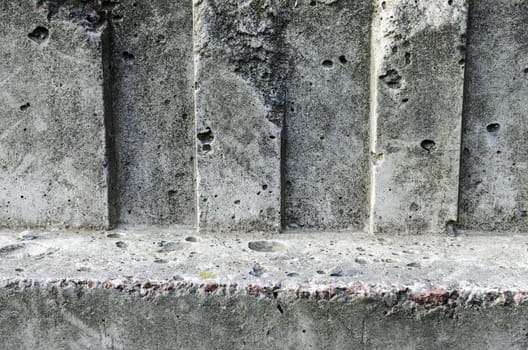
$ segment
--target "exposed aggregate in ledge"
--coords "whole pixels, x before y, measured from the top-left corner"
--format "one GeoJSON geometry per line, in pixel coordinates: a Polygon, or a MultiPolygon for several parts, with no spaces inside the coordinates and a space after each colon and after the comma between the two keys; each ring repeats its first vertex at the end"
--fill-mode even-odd
{"type": "Polygon", "coordinates": [[[177,297],[192,295],[197,299],[211,297],[235,297],[248,296],[276,301],[280,311],[281,303],[289,303],[301,300],[314,301],[320,303],[349,303],[356,300],[365,300],[371,302],[383,304],[386,308],[386,315],[406,309],[411,309],[418,311],[442,310],[448,313],[458,309],[473,308],[512,307],[528,304],[528,292],[495,289],[491,290],[451,289],[428,287],[422,287],[415,289],[399,286],[386,287],[356,283],[349,287],[320,286],[316,289],[299,286],[295,289],[284,289],[281,284],[272,285],[263,285],[251,284],[241,288],[237,283],[225,284],[214,282],[195,283],[182,281],[166,280],[162,281],[130,279],[102,280],[104,281],[65,279],[42,282],[15,278],[17,279],[0,281],[0,288],[14,292],[34,289],[53,290],[66,295],[82,295],[84,289],[100,289],[125,293],[134,297],[152,299],[158,296],[177,297]]]}
{"type": "Polygon", "coordinates": [[[359,297],[375,300],[389,300],[396,304],[411,302],[425,307],[482,305],[486,306],[523,304],[528,297],[528,264],[525,258],[528,246],[528,239],[517,236],[495,238],[492,243],[487,236],[430,237],[426,240],[409,237],[375,237],[358,235],[354,242],[350,242],[345,234],[327,233],[323,239],[320,235],[300,235],[296,234],[240,236],[235,235],[215,236],[211,235],[195,236],[192,230],[181,229],[146,232],[121,229],[117,231],[80,232],[42,232],[4,233],[0,235],[0,274],[3,288],[48,288],[59,287],[63,289],[93,288],[114,289],[142,297],[160,294],[176,296],[180,294],[249,295],[268,298],[331,300],[345,301],[359,297]]]}

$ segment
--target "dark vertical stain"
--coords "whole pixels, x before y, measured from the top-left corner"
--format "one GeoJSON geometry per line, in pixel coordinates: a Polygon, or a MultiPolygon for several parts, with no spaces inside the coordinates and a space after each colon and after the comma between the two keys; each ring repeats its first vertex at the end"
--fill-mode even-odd
{"type": "Polygon", "coordinates": [[[113,107],[113,83],[115,80],[113,62],[113,24],[108,20],[106,29],[103,34],[102,41],[103,45],[102,50],[104,85],[103,89],[104,109],[105,143],[106,147],[105,152],[107,180],[108,190],[107,188],[108,214],[108,222],[109,228],[113,228],[117,222],[118,205],[117,200],[117,168],[115,142],[115,130],[114,125],[115,119],[113,107]]]}

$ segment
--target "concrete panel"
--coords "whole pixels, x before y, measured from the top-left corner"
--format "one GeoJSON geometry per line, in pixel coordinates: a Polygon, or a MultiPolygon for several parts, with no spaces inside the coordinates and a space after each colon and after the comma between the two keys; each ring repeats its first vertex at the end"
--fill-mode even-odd
{"type": "Polygon", "coordinates": [[[167,1],[163,0],[141,1],[124,0],[117,2],[108,2],[107,6],[114,29],[114,55],[113,60],[115,71],[113,90],[114,109],[116,116],[117,196],[120,223],[132,225],[151,224],[163,225],[195,223],[194,152],[192,30],[192,5],[190,0],[167,1]]]}
{"type": "Polygon", "coordinates": [[[373,45],[374,57],[372,128],[371,138],[373,159],[372,178],[372,197],[371,230],[375,232],[406,233],[444,232],[449,223],[457,219],[460,140],[462,111],[467,4],[463,0],[441,1],[412,1],[380,1],[376,19],[373,45]]]}
{"type": "Polygon", "coordinates": [[[196,89],[195,93],[196,117],[198,216],[199,226],[201,231],[254,230],[278,231],[280,227],[280,202],[281,182],[280,159],[283,112],[283,101],[281,81],[284,77],[281,35],[281,21],[277,7],[261,1],[206,0],[197,2],[195,8],[195,45],[196,89]]]}
{"type": "Polygon", "coordinates": [[[290,19],[286,32],[286,41],[289,51],[290,68],[287,82],[288,102],[286,121],[285,184],[284,195],[285,214],[284,223],[286,228],[341,229],[348,228],[362,231],[366,227],[369,210],[369,99],[370,59],[370,29],[373,4],[370,0],[329,2],[306,1],[298,1],[290,9],[290,19]]]}
{"type": "Polygon", "coordinates": [[[469,29],[467,87],[464,116],[460,204],[460,224],[462,228],[499,232],[528,230],[528,150],[525,145],[528,134],[528,3],[524,1],[511,1],[507,0],[493,1],[471,1],[470,13],[471,17],[469,29]]]}
{"type": "Polygon", "coordinates": [[[108,183],[108,163],[106,159],[106,151],[103,61],[104,27],[97,11],[84,12],[81,8],[69,8],[67,15],[60,7],[50,7],[44,2],[39,2],[41,6],[35,6],[35,1],[0,1],[0,226],[42,226],[105,227],[109,226],[108,183]]]}

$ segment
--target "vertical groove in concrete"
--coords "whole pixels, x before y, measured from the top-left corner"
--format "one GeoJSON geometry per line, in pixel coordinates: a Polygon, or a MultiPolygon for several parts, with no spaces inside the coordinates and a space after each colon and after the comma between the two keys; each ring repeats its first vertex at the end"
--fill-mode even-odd
{"type": "Polygon", "coordinates": [[[467,90],[465,98],[460,196],[460,226],[465,229],[496,232],[528,231],[528,152],[525,145],[528,135],[528,7],[526,2],[503,0],[481,0],[471,2],[471,16],[469,28],[467,90]]]}
{"type": "Polygon", "coordinates": [[[163,0],[127,1],[107,3],[110,8],[110,18],[114,25],[114,53],[115,77],[113,93],[114,102],[116,141],[118,204],[119,223],[127,225],[171,225],[176,224],[195,225],[195,212],[193,98],[192,17],[192,4],[190,0],[167,1],[163,0]]]}
{"type": "Polygon", "coordinates": [[[284,71],[282,33],[284,23],[276,4],[260,1],[243,2],[232,0],[203,0],[195,3],[195,52],[196,84],[195,88],[197,160],[198,222],[200,231],[258,230],[279,232],[281,220],[280,210],[281,176],[281,139],[284,103],[283,89],[284,71]]]}
{"type": "Polygon", "coordinates": [[[113,27],[111,22],[107,20],[106,29],[102,37],[102,58],[104,86],[103,91],[105,138],[105,152],[107,175],[107,183],[108,225],[111,228],[117,224],[118,215],[117,208],[117,198],[118,194],[117,187],[117,168],[115,148],[115,126],[114,128],[115,115],[113,109],[113,83],[115,78],[113,64],[113,27]]]}
{"type": "Polygon", "coordinates": [[[291,229],[343,229],[364,230],[368,223],[369,181],[369,82],[370,38],[372,4],[370,0],[354,1],[298,1],[289,9],[291,18],[286,29],[286,41],[290,63],[290,73],[287,80],[288,104],[286,111],[287,138],[285,158],[285,225],[291,229]]]}
{"type": "Polygon", "coordinates": [[[199,38],[200,33],[199,32],[198,21],[199,17],[197,7],[194,0],[191,0],[192,26],[192,43],[193,47],[192,52],[193,72],[192,70],[193,102],[193,140],[194,138],[193,157],[194,186],[195,228],[198,233],[199,231],[199,218],[200,214],[199,195],[199,182],[200,184],[198,166],[198,144],[196,136],[196,130],[198,130],[197,114],[196,112],[198,108],[196,96],[196,90],[198,86],[198,61],[195,52],[199,38]]]}
{"type": "Polygon", "coordinates": [[[378,1],[379,20],[379,59],[375,60],[376,67],[377,91],[372,96],[377,99],[372,104],[376,120],[376,135],[372,135],[374,144],[372,150],[374,159],[371,225],[371,232],[406,233],[444,232],[447,224],[457,219],[461,116],[462,111],[467,4],[462,0],[435,2],[420,0],[413,3],[405,1],[378,1]]]}
{"type": "Polygon", "coordinates": [[[370,180],[369,189],[369,203],[368,226],[366,231],[370,234],[374,234],[374,222],[376,194],[376,168],[378,161],[383,160],[376,157],[377,153],[376,148],[377,143],[378,121],[377,115],[378,107],[378,97],[379,69],[382,65],[383,57],[382,50],[378,50],[381,46],[381,28],[380,13],[383,7],[376,2],[373,10],[370,39],[370,69],[369,120],[369,158],[370,156],[369,169],[370,180]]]}

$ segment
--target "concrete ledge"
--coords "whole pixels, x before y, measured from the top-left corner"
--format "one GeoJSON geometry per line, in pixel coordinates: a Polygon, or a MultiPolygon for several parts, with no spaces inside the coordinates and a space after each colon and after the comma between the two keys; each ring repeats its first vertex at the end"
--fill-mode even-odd
{"type": "Polygon", "coordinates": [[[527,236],[496,237],[465,235],[458,237],[380,237],[358,236],[345,233],[329,233],[325,235],[259,235],[195,236],[192,230],[180,229],[151,232],[122,230],[108,232],[37,232],[22,239],[18,233],[1,233],[0,238],[1,275],[0,300],[0,337],[5,349],[248,349],[323,349],[459,349],[524,349],[528,344],[528,291],[527,236]]]}

